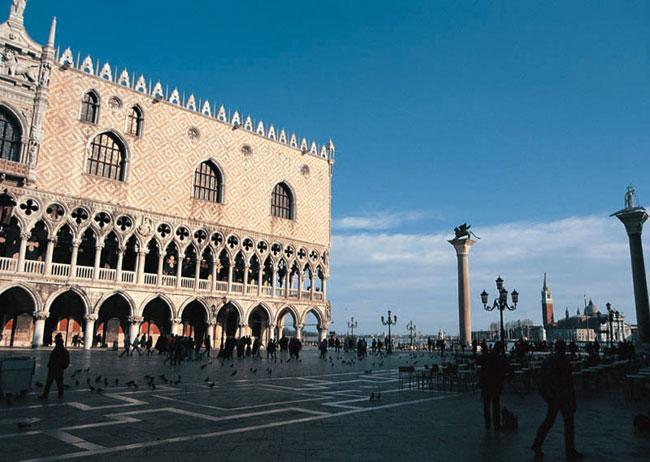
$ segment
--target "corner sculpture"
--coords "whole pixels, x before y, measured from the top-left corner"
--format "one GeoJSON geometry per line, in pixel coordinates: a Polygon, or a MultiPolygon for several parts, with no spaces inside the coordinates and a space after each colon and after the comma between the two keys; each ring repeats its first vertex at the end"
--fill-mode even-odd
{"type": "Polygon", "coordinates": [[[471,342],[471,303],[470,290],[469,267],[469,249],[477,242],[472,237],[479,239],[470,229],[471,225],[464,223],[454,229],[455,237],[448,242],[456,249],[458,270],[458,294],[459,316],[459,339],[462,344],[466,345],[471,342]]]}

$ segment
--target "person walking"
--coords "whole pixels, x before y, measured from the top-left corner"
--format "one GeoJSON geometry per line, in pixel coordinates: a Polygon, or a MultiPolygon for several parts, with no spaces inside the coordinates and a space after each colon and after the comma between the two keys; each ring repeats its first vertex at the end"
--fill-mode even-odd
{"type": "Polygon", "coordinates": [[[479,378],[479,386],[483,403],[485,428],[489,430],[493,424],[495,430],[499,430],[502,428],[500,399],[503,386],[506,380],[510,375],[510,369],[506,358],[503,351],[503,346],[502,342],[498,341],[491,352],[485,352],[481,361],[481,368],[479,378]]]}
{"type": "Polygon", "coordinates": [[[70,358],[68,350],[64,347],[62,334],[58,333],[55,338],[55,347],[51,353],[48,362],[48,374],[45,387],[42,394],[38,397],[41,399],[47,399],[53,381],[56,381],[59,400],[63,397],[64,391],[63,376],[65,369],[67,369],[70,363],[70,358]]]}
{"type": "Polygon", "coordinates": [[[554,354],[545,360],[542,366],[542,377],[539,393],[547,404],[547,413],[545,418],[538,430],[531,449],[539,456],[543,455],[542,445],[555,420],[557,414],[561,411],[564,422],[565,451],[567,459],[572,460],[581,459],[585,457],[575,449],[575,436],[574,415],[576,411],[576,399],[571,366],[566,355],[566,345],[564,341],[559,340],[555,343],[554,354]]]}

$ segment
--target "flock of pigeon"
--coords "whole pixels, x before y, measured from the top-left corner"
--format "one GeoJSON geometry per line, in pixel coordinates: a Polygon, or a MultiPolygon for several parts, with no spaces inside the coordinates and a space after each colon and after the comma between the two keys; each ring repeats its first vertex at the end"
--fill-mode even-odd
{"type": "MultiPolygon", "coordinates": [[[[120,380],[117,376],[111,379],[106,375],[100,374],[92,378],[90,373],[91,369],[90,367],[76,369],[69,378],[74,381],[74,387],[85,387],[92,393],[102,394],[110,385],[116,388],[120,386],[120,380]]],[[[157,384],[178,385],[182,382],[182,376],[178,374],[175,378],[168,378],[164,373],[157,376],[146,374],[140,383],[134,378],[123,383],[128,389],[139,390],[141,386],[156,391],[157,384]]],[[[353,366],[364,359],[347,359],[339,354],[336,358],[330,354],[327,360],[332,368],[338,363],[344,366],[353,366]]],[[[17,394],[4,394],[5,401],[8,406],[17,400],[24,399],[28,394],[29,390],[23,390],[17,394]]],[[[404,364],[416,366],[425,353],[409,353],[404,364]]],[[[364,370],[364,374],[372,374],[374,368],[382,368],[386,359],[382,356],[378,356],[371,364],[371,368],[364,370]]],[[[33,421],[23,421],[17,423],[18,429],[22,431],[31,429],[33,421]]],[[[203,381],[210,390],[216,386],[216,382],[208,374],[203,381]]],[[[370,401],[382,401],[382,396],[380,392],[372,392],[369,398],[370,401]]],[[[235,377],[238,373],[234,363],[230,363],[228,369],[234,369],[230,372],[229,377],[235,377]]],[[[214,363],[211,359],[199,366],[199,370],[203,371],[214,363]]],[[[292,359],[275,359],[273,364],[282,363],[290,363],[292,359]]],[[[266,367],[264,371],[267,377],[272,376],[274,370],[270,367],[266,367]]],[[[257,376],[258,367],[250,367],[248,372],[257,376]]],[[[43,383],[36,381],[35,386],[39,389],[43,389],[43,383]]],[[[71,385],[65,384],[64,389],[71,389],[71,385]]],[[[225,368],[225,363],[221,361],[220,366],[225,368]]],[[[428,365],[424,365],[425,369],[429,369],[428,365]]],[[[406,358],[400,357],[402,362],[406,358]]],[[[303,362],[299,358],[296,362],[303,362]]]]}

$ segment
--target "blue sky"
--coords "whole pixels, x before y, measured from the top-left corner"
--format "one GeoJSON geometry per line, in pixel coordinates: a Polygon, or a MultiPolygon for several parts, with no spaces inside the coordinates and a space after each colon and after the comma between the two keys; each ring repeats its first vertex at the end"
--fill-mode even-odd
{"type": "Polygon", "coordinates": [[[622,226],[606,215],[622,206],[625,185],[634,183],[642,203],[650,194],[647,178],[650,137],[650,5],[645,2],[365,1],[134,1],[29,0],[25,23],[36,40],[45,41],[51,16],[58,16],[57,44],[175,86],[321,142],[332,136],[337,147],[332,212],[334,217],[331,292],[336,330],[344,330],[345,319],[355,315],[362,331],[377,332],[379,312],[392,307],[404,321],[412,318],[423,332],[457,331],[454,254],[444,239],[458,223],[468,221],[482,238],[471,256],[474,328],[486,327],[495,316],[480,309],[478,293],[485,287],[493,291],[493,279],[500,273],[521,292],[521,308],[514,316],[540,321],[539,293],[544,270],[550,274],[559,315],[568,305],[573,313],[586,294],[601,306],[609,300],[633,318],[634,311],[626,239],[622,226]]]}

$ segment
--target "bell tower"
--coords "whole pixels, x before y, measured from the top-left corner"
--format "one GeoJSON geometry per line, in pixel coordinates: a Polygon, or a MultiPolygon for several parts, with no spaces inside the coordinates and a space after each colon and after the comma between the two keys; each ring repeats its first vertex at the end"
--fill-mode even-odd
{"type": "Polygon", "coordinates": [[[542,312],[543,326],[546,328],[553,325],[554,323],[553,304],[552,293],[547,283],[547,277],[545,272],[542,293],[542,312]]]}

